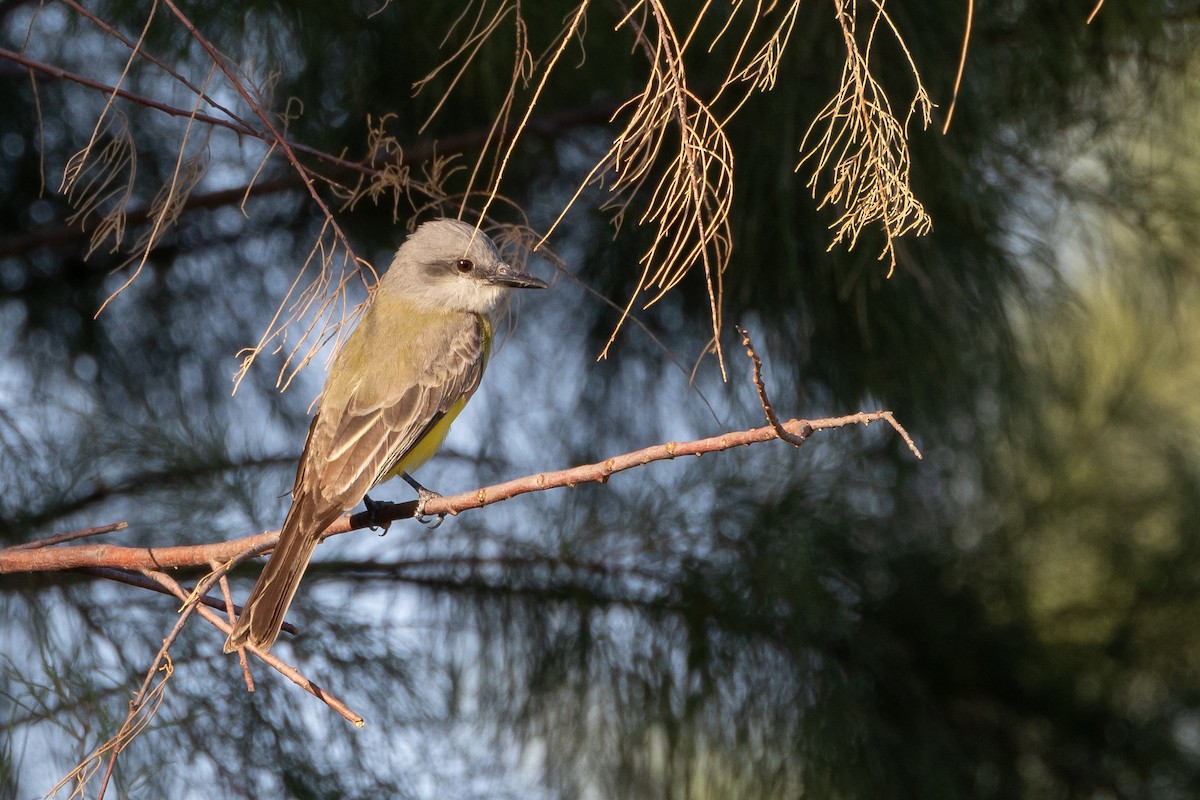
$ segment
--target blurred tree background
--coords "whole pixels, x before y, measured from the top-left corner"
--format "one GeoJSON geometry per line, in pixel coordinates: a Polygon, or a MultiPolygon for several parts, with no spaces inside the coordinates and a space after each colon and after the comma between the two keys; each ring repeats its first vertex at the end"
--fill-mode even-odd
{"type": "MultiPolygon", "coordinates": [[[[886,7],[938,109],[928,132],[909,124],[913,189],[934,222],[931,234],[899,240],[891,279],[879,229],[827,251],[838,210],[819,207],[796,168],[806,128],[837,90],[846,51],[831,3],[740,5],[737,20],[797,14],[773,90],[752,94],[726,130],[736,155],[723,317],[751,328],[780,415],[813,417],[890,407],[926,453],[919,463],[884,426],[820,433],[799,451],[780,442],[632,471],[601,485],[530,495],[426,527],[400,522],[383,539],[359,533],[324,544],[291,613],[302,632],[275,650],[368,719],[358,731],[280,676],[259,668],[251,695],[215,629],[190,623],[172,650],[174,670],[155,721],[120,756],[109,797],[1190,798],[1200,791],[1200,404],[1200,94],[1196,3],[1167,0],[1093,4],[1026,0],[977,5],[954,121],[944,136],[968,4],[893,0],[886,7]]],[[[0,15],[0,545],[125,519],[113,542],[149,546],[212,542],[279,526],[325,358],[320,354],[284,394],[274,384],[286,352],[263,354],[231,396],[239,351],[259,340],[326,222],[293,169],[258,140],[119,99],[97,141],[136,153],[124,245],[88,246],[105,206],[85,220],[57,189],[70,157],[88,143],[108,95],[27,67],[26,58],[111,86],[119,83],[130,51],[72,3],[8,0],[0,15]],[[194,191],[131,285],[95,313],[134,274],[154,197],[172,179],[181,154],[196,167],[194,191]]],[[[550,241],[569,274],[533,257],[531,268],[556,286],[522,303],[481,390],[421,480],[446,493],[640,448],[764,424],[746,361],[728,324],[723,334],[728,383],[711,357],[691,368],[711,336],[707,291],[699,271],[621,330],[608,360],[595,361],[635,287],[651,234],[628,220],[613,236],[599,189],[587,189],[550,241]]],[[[470,167],[505,99],[518,35],[536,55],[549,48],[576,7],[537,0],[513,3],[468,3],[465,23],[443,4],[248,1],[184,9],[262,98],[291,141],[359,160],[380,123],[426,176],[435,153],[470,167]],[[504,14],[460,79],[448,68],[415,95],[412,86],[463,44],[470,18],[504,14]]],[[[179,607],[175,600],[73,572],[0,578],[0,797],[37,798],[114,733],[179,607]]],[[[542,93],[490,213],[544,232],[613,139],[612,112],[643,88],[648,69],[623,21],[626,3],[595,2],[542,93]]],[[[160,7],[112,0],[85,9],[162,60],[258,129],[260,125],[184,27],[160,7]]],[[[414,212],[457,214],[416,191],[348,204],[317,183],[359,254],[382,269],[414,212]]],[[[700,25],[689,53],[692,87],[711,96],[740,41],[731,33],[706,50],[728,12],[723,4],[700,25]]],[[[903,49],[881,28],[870,65],[903,121],[914,88],[903,49]]],[[[121,83],[125,90],[190,111],[196,98],[173,76],[139,59],[121,83]]],[[[683,37],[701,4],[672,4],[683,37]]],[[[235,596],[248,590],[256,564],[234,573],[235,596]]],[[[439,177],[461,192],[466,170],[439,177]]]]}

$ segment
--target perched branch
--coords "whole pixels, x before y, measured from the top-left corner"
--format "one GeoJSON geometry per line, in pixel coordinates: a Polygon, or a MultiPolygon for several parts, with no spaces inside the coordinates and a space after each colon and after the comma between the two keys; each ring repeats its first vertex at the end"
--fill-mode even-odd
{"type": "MultiPolygon", "coordinates": [[[[605,483],[613,474],[654,462],[690,455],[699,456],[781,438],[776,427],[770,425],[749,430],[731,432],[688,442],[669,442],[613,457],[601,462],[532,475],[472,491],[430,500],[424,509],[428,515],[456,514],[507,500],[524,494],[592,482],[605,483]]],[[[71,569],[102,566],[133,570],[205,567],[212,561],[224,562],[260,554],[272,548],[278,540],[278,531],[269,531],[250,537],[208,544],[156,548],[92,545],[24,550],[9,548],[0,551],[0,574],[71,569]]],[[[911,438],[888,410],[811,420],[790,420],[779,425],[782,431],[796,437],[818,431],[883,421],[893,427],[917,457],[922,457],[911,438]]],[[[367,513],[342,516],[324,532],[323,538],[368,527],[373,522],[367,513]]],[[[373,523],[415,517],[416,501],[396,504],[383,504],[373,523]]]]}

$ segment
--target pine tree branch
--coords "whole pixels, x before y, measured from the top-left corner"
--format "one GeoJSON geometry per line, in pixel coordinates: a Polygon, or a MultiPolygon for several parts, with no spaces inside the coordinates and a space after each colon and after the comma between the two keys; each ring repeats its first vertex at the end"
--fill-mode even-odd
{"type": "MultiPolygon", "coordinates": [[[[253,536],[215,543],[157,548],[130,547],[105,544],[42,548],[34,550],[11,548],[0,550],[0,574],[55,571],[85,567],[105,567],[135,571],[206,567],[212,562],[238,561],[270,550],[277,542],[279,531],[269,531],[253,536]]],[[[781,438],[774,425],[684,442],[669,442],[612,457],[602,462],[531,475],[473,491],[429,500],[424,510],[427,515],[454,515],[526,494],[592,482],[605,483],[615,473],[682,456],[699,456],[781,438]]],[[[888,410],[811,420],[791,420],[780,425],[783,431],[806,442],[813,432],[883,421],[895,429],[918,458],[920,454],[907,433],[888,410]]],[[[341,517],[322,534],[325,538],[416,515],[416,501],[401,503],[380,503],[374,517],[365,512],[341,517]]]]}

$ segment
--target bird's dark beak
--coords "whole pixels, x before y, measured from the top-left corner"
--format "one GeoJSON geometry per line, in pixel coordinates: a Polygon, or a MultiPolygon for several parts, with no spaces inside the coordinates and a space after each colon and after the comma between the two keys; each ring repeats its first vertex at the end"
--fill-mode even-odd
{"type": "Polygon", "coordinates": [[[547,288],[547,283],[531,275],[506,264],[501,264],[493,274],[489,276],[488,282],[497,285],[513,288],[547,288]]]}

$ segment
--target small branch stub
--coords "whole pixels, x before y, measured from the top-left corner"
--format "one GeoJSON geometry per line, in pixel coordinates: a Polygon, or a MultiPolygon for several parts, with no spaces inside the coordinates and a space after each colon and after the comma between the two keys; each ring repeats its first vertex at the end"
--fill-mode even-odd
{"type": "Polygon", "coordinates": [[[802,426],[798,434],[791,434],[780,423],[777,415],[769,400],[762,376],[762,366],[761,361],[754,350],[748,331],[740,326],[734,327],[742,337],[742,343],[753,365],[753,379],[768,422],[781,440],[788,442],[797,447],[801,446],[812,432],[812,428],[807,425],[802,426]]]}

